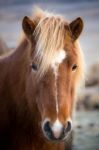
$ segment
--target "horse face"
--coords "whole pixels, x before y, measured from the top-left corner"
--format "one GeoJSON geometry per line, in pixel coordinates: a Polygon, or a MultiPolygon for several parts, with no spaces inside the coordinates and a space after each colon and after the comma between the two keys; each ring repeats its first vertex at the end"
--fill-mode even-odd
{"type": "Polygon", "coordinates": [[[47,138],[50,140],[65,140],[70,133],[72,129],[72,124],[71,117],[73,102],[74,98],[75,82],[75,76],[77,67],[76,56],[77,55],[73,55],[73,56],[67,52],[63,49],[62,49],[57,52],[56,56],[52,62],[52,63],[48,71],[39,83],[39,85],[37,95],[37,101],[38,107],[42,117],[42,129],[45,136],[47,138]]]}
{"type": "MultiPolygon", "coordinates": [[[[41,126],[45,137],[50,140],[56,141],[64,140],[67,138],[70,133],[72,128],[72,124],[71,117],[74,98],[75,88],[76,84],[77,72],[79,72],[77,66],[79,66],[78,62],[77,53],[75,42],[75,41],[79,36],[82,30],[82,19],[78,18],[70,24],[63,30],[63,34],[66,30],[67,35],[65,37],[63,46],[62,50],[61,48],[56,51],[55,50],[54,57],[52,56],[51,55],[52,59],[48,68],[44,75],[39,80],[35,89],[36,89],[36,101],[42,120],[41,126]],[[71,32],[69,30],[70,28],[71,32]]],[[[26,17],[25,17],[23,21],[23,28],[29,40],[33,42],[32,35],[33,37],[33,31],[35,27],[34,23],[26,17]]],[[[33,71],[32,74],[33,84],[35,84],[34,77],[40,68],[34,63],[33,63],[32,67],[31,67],[33,71]]],[[[39,41],[41,40],[42,45],[41,44],[39,48],[40,50],[41,46],[47,44],[44,44],[44,40],[42,41],[41,37],[44,37],[45,35],[49,36],[49,34],[45,34],[44,36],[40,36],[39,41]]],[[[48,58],[44,53],[41,53],[41,57],[42,55],[43,54],[46,56],[42,58],[46,59],[45,63],[42,64],[43,68],[45,64],[46,67],[46,62],[48,58]]],[[[52,16],[51,20],[52,21],[56,23],[61,19],[58,19],[54,21],[52,16]]],[[[43,28],[41,29],[42,26],[40,26],[40,35],[42,30],[44,32],[43,28]]],[[[57,45],[57,40],[53,38],[53,41],[54,39],[57,45]]],[[[48,33],[49,33],[50,29],[47,28],[48,33]]],[[[51,42],[51,38],[49,37],[49,38],[51,42]]],[[[48,19],[47,17],[45,21],[48,19]]],[[[59,30],[60,32],[60,28],[59,26],[59,30]]],[[[48,22],[50,22],[50,21],[49,19],[48,22]]],[[[51,22],[50,25],[52,28],[51,24],[51,22]]],[[[39,45],[40,43],[36,44],[39,45]]],[[[61,42],[61,37],[60,40],[61,42]]],[[[32,47],[33,49],[33,44],[32,47]]],[[[38,53],[39,55],[39,50],[38,53]]]]}

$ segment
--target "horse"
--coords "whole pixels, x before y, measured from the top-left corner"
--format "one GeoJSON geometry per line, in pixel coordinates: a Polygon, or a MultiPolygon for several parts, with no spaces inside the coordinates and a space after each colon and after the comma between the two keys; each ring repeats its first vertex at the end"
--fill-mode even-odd
{"type": "Polygon", "coordinates": [[[73,128],[72,118],[75,99],[78,87],[84,80],[84,64],[83,53],[79,45],[78,39],[83,29],[83,20],[79,17],[74,20],[70,22],[66,21],[63,16],[58,15],[49,13],[43,10],[38,9],[34,11],[34,15],[30,18],[30,17],[25,16],[22,21],[23,37],[20,43],[16,49],[8,55],[4,56],[0,56],[0,149],[3,150],[63,150],[69,150],[70,148],[69,144],[71,140],[71,135],[73,128]]]}

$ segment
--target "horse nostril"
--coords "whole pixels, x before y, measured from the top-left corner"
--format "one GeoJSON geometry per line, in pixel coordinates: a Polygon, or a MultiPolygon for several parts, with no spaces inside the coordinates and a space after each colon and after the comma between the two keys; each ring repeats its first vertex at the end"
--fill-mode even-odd
{"type": "Polygon", "coordinates": [[[52,140],[61,140],[65,138],[65,136],[66,138],[68,134],[71,130],[72,126],[70,121],[67,122],[66,126],[63,126],[60,121],[56,120],[53,125],[52,123],[51,125],[51,123],[52,122],[48,121],[45,122],[45,120],[43,124],[42,128],[43,126],[43,131],[46,138],[52,140]]]}
{"type": "Polygon", "coordinates": [[[48,121],[44,123],[43,128],[44,133],[46,137],[52,140],[59,139],[60,135],[61,136],[63,129],[62,131],[63,127],[62,124],[57,120],[55,123],[51,124],[52,123],[48,121]]]}
{"type": "Polygon", "coordinates": [[[65,129],[65,133],[67,133],[71,131],[72,126],[70,121],[68,121],[66,126],[65,129]]]}
{"type": "Polygon", "coordinates": [[[44,125],[43,129],[45,133],[46,132],[48,134],[49,134],[53,131],[51,131],[50,122],[48,120],[44,125]]]}

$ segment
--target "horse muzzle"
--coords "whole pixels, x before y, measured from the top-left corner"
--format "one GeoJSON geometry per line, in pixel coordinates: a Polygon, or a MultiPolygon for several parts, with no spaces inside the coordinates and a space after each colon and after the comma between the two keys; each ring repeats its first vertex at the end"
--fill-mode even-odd
{"type": "Polygon", "coordinates": [[[48,120],[44,121],[44,122],[42,126],[42,129],[45,137],[49,140],[52,141],[56,141],[57,142],[66,140],[66,139],[70,133],[72,129],[72,123],[69,121],[67,121],[65,126],[62,125],[59,121],[60,120],[56,120],[54,124],[52,125],[50,121],[48,120]]]}

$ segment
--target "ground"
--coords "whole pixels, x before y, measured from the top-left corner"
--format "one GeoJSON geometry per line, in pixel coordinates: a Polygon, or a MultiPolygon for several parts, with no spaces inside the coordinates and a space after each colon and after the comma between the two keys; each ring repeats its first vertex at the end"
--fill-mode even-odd
{"type": "Polygon", "coordinates": [[[75,119],[74,123],[75,121],[74,137],[73,146],[73,150],[99,150],[99,111],[78,111],[77,110],[75,119]]]}

